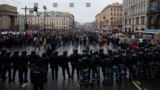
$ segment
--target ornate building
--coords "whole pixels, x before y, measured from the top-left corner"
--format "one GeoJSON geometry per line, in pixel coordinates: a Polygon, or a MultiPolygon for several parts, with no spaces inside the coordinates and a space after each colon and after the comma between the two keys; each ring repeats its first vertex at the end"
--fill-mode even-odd
{"type": "Polygon", "coordinates": [[[148,23],[147,24],[148,29],[160,29],[160,0],[149,0],[148,10],[147,15],[148,18],[147,19],[148,23]]]}
{"type": "MultiPolygon", "coordinates": [[[[39,12],[35,15],[28,15],[27,18],[28,29],[31,30],[45,29],[44,28],[44,27],[49,30],[55,30],[53,29],[60,30],[64,30],[73,29],[74,27],[74,16],[71,14],[67,12],[63,12],[49,11],[51,12],[46,12],[45,20],[44,17],[44,12],[39,12]]],[[[17,22],[16,24],[19,25],[24,24],[25,20],[25,19],[24,15],[20,15],[19,17],[18,15],[17,22]]]]}
{"type": "Polygon", "coordinates": [[[123,0],[123,28],[124,32],[131,33],[140,32],[138,31],[143,31],[147,24],[147,12],[148,0],[123,0]]]}
{"type": "Polygon", "coordinates": [[[9,5],[3,4],[1,5],[0,6],[0,29],[6,30],[13,29],[15,28],[15,24],[17,15],[17,8],[9,5]]]}
{"type": "Polygon", "coordinates": [[[102,13],[97,14],[96,17],[96,25],[98,29],[103,29],[101,28],[105,29],[116,30],[121,30],[122,24],[122,4],[116,3],[112,3],[114,4],[110,4],[105,7],[101,12],[102,13]]]}

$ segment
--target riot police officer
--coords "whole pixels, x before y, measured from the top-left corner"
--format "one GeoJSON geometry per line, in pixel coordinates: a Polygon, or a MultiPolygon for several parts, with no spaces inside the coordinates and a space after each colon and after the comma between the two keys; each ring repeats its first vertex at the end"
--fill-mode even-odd
{"type": "Polygon", "coordinates": [[[2,81],[5,76],[3,74],[4,69],[3,71],[4,66],[3,62],[5,58],[6,52],[6,50],[2,50],[1,52],[0,59],[0,74],[2,81]]]}
{"type": "Polygon", "coordinates": [[[138,72],[137,74],[138,68],[137,67],[138,59],[137,54],[135,52],[131,52],[131,56],[129,60],[130,64],[129,62],[129,80],[132,80],[137,78],[138,72]]]}
{"type": "Polygon", "coordinates": [[[54,80],[54,74],[55,76],[56,81],[58,79],[58,75],[59,65],[59,60],[58,51],[56,51],[52,54],[54,55],[51,55],[51,57],[49,61],[51,69],[52,76],[52,80],[54,80]]]}
{"type": "Polygon", "coordinates": [[[26,54],[28,53],[25,51],[23,51],[18,62],[19,64],[18,70],[19,74],[19,82],[21,83],[25,82],[24,83],[28,82],[27,78],[28,68],[28,56],[26,54]]]}
{"type": "Polygon", "coordinates": [[[46,70],[44,66],[43,67],[43,62],[41,58],[39,58],[36,60],[37,61],[33,63],[35,64],[32,64],[30,75],[30,79],[32,84],[33,84],[33,90],[44,90],[44,85],[46,82],[46,77],[47,79],[46,75],[46,71],[44,70],[46,70]]]}
{"type": "Polygon", "coordinates": [[[74,72],[76,68],[77,74],[78,80],[79,78],[79,61],[80,55],[78,54],[78,50],[76,49],[72,52],[74,52],[70,57],[72,69],[72,77],[71,75],[72,79],[74,76],[74,72]]]}
{"type": "MultiPolygon", "coordinates": [[[[41,59],[42,62],[45,70],[46,72],[45,76],[46,75],[47,78],[48,74],[48,66],[49,62],[50,54],[48,55],[45,53],[43,53],[41,59]]],[[[46,77],[46,83],[48,81],[46,77]]]]}
{"type": "Polygon", "coordinates": [[[35,51],[32,51],[30,55],[29,56],[29,67],[30,67],[35,64],[36,61],[40,58],[39,55],[37,55],[35,51]]]}
{"type": "Polygon", "coordinates": [[[5,63],[6,61],[6,66],[8,74],[8,81],[11,82],[12,81],[11,76],[11,66],[12,68],[11,63],[11,56],[10,58],[11,53],[9,51],[6,55],[5,61],[6,59],[5,63]]]}
{"type": "Polygon", "coordinates": [[[122,66],[123,73],[125,80],[127,76],[127,63],[128,57],[126,52],[124,51],[122,51],[121,55],[120,53],[120,58],[121,62],[120,62],[122,66]]]}
{"type": "Polygon", "coordinates": [[[13,55],[11,56],[11,60],[13,67],[12,65],[13,71],[12,76],[12,80],[15,81],[16,72],[17,72],[19,64],[18,65],[19,57],[19,51],[15,51],[13,55]]]}
{"type": "Polygon", "coordinates": [[[71,77],[68,63],[69,61],[69,57],[67,55],[67,51],[65,51],[64,50],[63,55],[60,56],[60,63],[59,63],[62,69],[62,72],[64,80],[65,80],[66,76],[65,78],[65,72],[66,70],[69,78],[71,77]]]}
{"type": "Polygon", "coordinates": [[[104,80],[103,81],[103,85],[105,85],[109,84],[109,85],[113,82],[112,77],[111,75],[113,74],[111,73],[112,71],[111,72],[112,68],[113,64],[111,56],[110,57],[108,53],[103,60],[101,62],[102,71],[104,80]]]}
{"type": "Polygon", "coordinates": [[[94,85],[97,81],[97,85],[101,84],[100,83],[100,66],[101,58],[98,52],[99,51],[95,51],[92,57],[91,56],[90,66],[92,74],[91,77],[92,75],[91,85],[94,85]]]}
{"type": "Polygon", "coordinates": [[[8,79],[10,83],[11,79],[11,76],[10,78],[11,74],[11,67],[10,54],[12,53],[8,52],[4,55],[3,54],[2,63],[2,74],[1,75],[2,81],[5,81],[6,79],[6,73],[8,72],[9,79],[8,79]]]}
{"type": "Polygon", "coordinates": [[[80,74],[79,85],[83,86],[82,85],[88,86],[90,82],[90,65],[89,67],[90,63],[90,57],[87,50],[83,50],[83,54],[81,55],[79,60],[80,72],[79,72],[80,74]]]}
{"type": "Polygon", "coordinates": [[[122,63],[120,58],[120,54],[117,52],[115,52],[115,55],[113,57],[113,61],[114,67],[113,65],[113,70],[115,73],[116,82],[117,81],[121,81],[122,79],[122,63]]]}

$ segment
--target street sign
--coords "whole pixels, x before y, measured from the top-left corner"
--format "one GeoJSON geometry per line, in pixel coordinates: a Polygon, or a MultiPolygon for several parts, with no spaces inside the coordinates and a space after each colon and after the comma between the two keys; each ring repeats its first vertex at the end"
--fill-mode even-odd
{"type": "Polygon", "coordinates": [[[20,24],[19,27],[19,31],[22,32],[25,30],[25,25],[24,24],[20,24]]]}
{"type": "Polygon", "coordinates": [[[32,9],[29,10],[29,15],[34,15],[34,10],[32,9]]]}
{"type": "Polygon", "coordinates": [[[34,3],[34,7],[38,7],[38,3],[34,3]]]}

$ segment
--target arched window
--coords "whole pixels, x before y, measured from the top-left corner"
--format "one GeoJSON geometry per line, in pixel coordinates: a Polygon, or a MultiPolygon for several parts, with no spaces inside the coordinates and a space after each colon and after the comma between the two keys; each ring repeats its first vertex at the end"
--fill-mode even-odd
{"type": "Polygon", "coordinates": [[[155,28],[154,25],[154,18],[155,17],[151,16],[149,18],[149,27],[150,29],[154,29],[155,28]]]}
{"type": "Polygon", "coordinates": [[[157,28],[160,29],[160,14],[157,18],[157,28]]]}

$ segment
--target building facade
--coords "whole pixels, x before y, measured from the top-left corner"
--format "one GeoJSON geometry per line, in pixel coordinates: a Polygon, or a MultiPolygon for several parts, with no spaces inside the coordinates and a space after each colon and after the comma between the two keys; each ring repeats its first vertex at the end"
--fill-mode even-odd
{"type": "Polygon", "coordinates": [[[116,3],[112,3],[114,4],[111,4],[105,7],[101,12],[101,13],[96,16],[97,27],[98,25],[100,28],[104,28],[112,30],[120,30],[122,27],[122,4],[116,3]]]}
{"type": "MultiPolygon", "coordinates": [[[[44,13],[42,12],[38,12],[37,15],[29,15],[27,16],[27,20],[26,20],[28,25],[28,29],[31,30],[45,29],[52,30],[56,29],[57,30],[62,29],[60,30],[64,29],[63,30],[73,29],[74,27],[74,16],[71,14],[67,12],[68,13],[58,12],[50,11],[52,12],[46,12],[46,15],[44,19],[44,13]]],[[[19,17],[18,15],[17,22],[17,23],[15,24],[20,25],[25,23],[25,19],[24,15],[20,15],[19,17]]]]}
{"type": "Polygon", "coordinates": [[[149,0],[148,6],[147,19],[148,23],[147,24],[147,28],[150,29],[160,29],[160,0],[149,0]]]}
{"type": "Polygon", "coordinates": [[[133,33],[142,31],[146,28],[147,22],[147,14],[148,0],[123,0],[123,31],[129,33],[133,33]]]}
{"type": "Polygon", "coordinates": [[[17,8],[9,5],[3,4],[1,5],[0,6],[0,29],[5,30],[9,30],[10,28],[10,30],[15,28],[15,24],[17,15],[17,8]]]}
{"type": "Polygon", "coordinates": [[[96,29],[101,29],[102,28],[101,25],[101,14],[100,13],[96,15],[96,29]]]}

